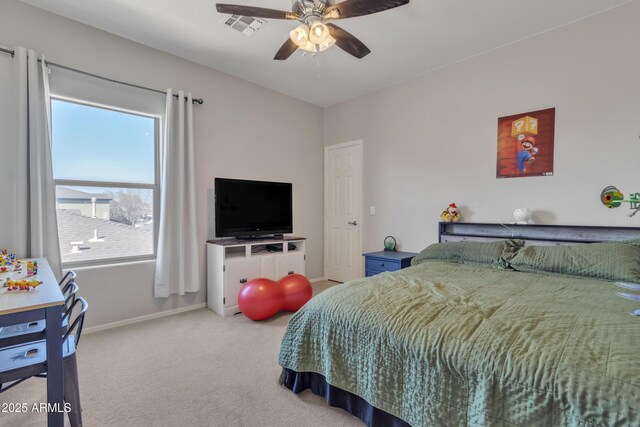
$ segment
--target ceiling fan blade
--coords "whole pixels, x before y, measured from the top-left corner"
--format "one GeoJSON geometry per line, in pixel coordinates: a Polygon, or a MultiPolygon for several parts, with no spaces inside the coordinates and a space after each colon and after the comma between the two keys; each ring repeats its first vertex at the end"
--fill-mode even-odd
{"type": "Polygon", "coordinates": [[[359,59],[361,59],[366,56],[371,52],[370,49],[354,36],[343,29],[331,23],[326,23],[327,27],[329,28],[330,34],[336,41],[336,45],[346,52],[359,59]]]}
{"type": "Polygon", "coordinates": [[[346,1],[327,7],[324,14],[325,19],[341,19],[350,18],[377,13],[408,4],[411,0],[346,0],[346,1]]]}
{"type": "Polygon", "coordinates": [[[285,60],[289,58],[298,48],[298,46],[289,38],[282,46],[279,51],[275,54],[274,60],[285,60]]]}
{"type": "Polygon", "coordinates": [[[226,14],[237,15],[258,18],[279,19],[296,20],[300,16],[296,13],[264,8],[240,5],[224,4],[216,4],[216,8],[218,12],[226,14]]]}

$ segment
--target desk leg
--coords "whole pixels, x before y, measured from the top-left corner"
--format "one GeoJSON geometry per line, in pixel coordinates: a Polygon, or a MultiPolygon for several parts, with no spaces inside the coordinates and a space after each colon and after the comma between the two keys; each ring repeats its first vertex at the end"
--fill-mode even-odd
{"type": "Polygon", "coordinates": [[[46,308],[46,339],[47,361],[47,403],[49,404],[50,412],[48,412],[48,427],[60,427],[64,426],[63,379],[62,338],[62,333],[61,316],[62,306],[55,306],[46,308]]]}

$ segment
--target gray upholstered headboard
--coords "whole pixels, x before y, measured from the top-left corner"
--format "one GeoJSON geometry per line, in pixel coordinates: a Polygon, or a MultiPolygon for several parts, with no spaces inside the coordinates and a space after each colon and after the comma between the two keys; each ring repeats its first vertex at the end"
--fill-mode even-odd
{"type": "MultiPolygon", "coordinates": [[[[451,223],[439,222],[439,242],[474,241],[490,241],[514,238],[525,240],[527,245],[572,245],[586,243],[621,241],[633,239],[640,239],[640,228],[633,227],[581,226],[526,224],[464,223],[451,223]]],[[[636,289],[632,287],[623,292],[617,292],[619,297],[636,300],[638,296],[627,291],[636,289]]],[[[629,312],[633,317],[640,317],[640,308],[629,312]]],[[[633,284],[618,284],[625,287],[633,284]]]]}
{"type": "Polygon", "coordinates": [[[633,239],[640,239],[640,228],[632,227],[587,226],[569,225],[514,224],[488,223],[451,223],[439,222],[439,242],[472,241],[488,241],[515,238],[525,240],[527,245],[560,245],[601,242],[618,241],[633,239]]]}

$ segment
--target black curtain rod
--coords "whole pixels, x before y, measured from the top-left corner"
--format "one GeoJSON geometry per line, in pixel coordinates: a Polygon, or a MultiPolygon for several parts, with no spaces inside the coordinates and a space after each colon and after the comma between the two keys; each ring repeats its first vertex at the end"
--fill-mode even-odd
{"type": "MultiPolygon", "coordinates": [[[[48,61],[46,61],[46,65],[55,67],[63,69],[88,76],[115,83],[139,89],[155,92],[161,94],[167,94],[167,92],[165,91],[120,81],[84,71],[69,67],[59,64],[48,61]]],[[[13,57],[15,56],[15,51],[0,47],[0,52],[3,52],[9,54],[13,57]]],[[[204,102],[202,98],[192,98],[192,103],[202,105],[204,102]]],[[[178,94],[172,94],[177,100],[178,94]]],[[[41,62],[40,58],[38,61],[41,62]]]]}
{"type": "Polygon", "coordinates": [[[15,54],[16,53],[12,50],[11,50],[0,47],[0,51],[11,55],[13,58],[15,54]]]}

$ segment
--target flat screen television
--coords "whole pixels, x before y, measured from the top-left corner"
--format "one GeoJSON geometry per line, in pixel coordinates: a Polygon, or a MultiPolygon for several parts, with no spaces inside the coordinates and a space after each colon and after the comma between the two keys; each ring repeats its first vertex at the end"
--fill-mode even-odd
{"type": "Polygon", "coordinates": [[[226,237],[253,238],[292,233],[293,224],[292,203],[292,183],[286,183],[215,178],[215,231],[216,237],[226,237]]]}

